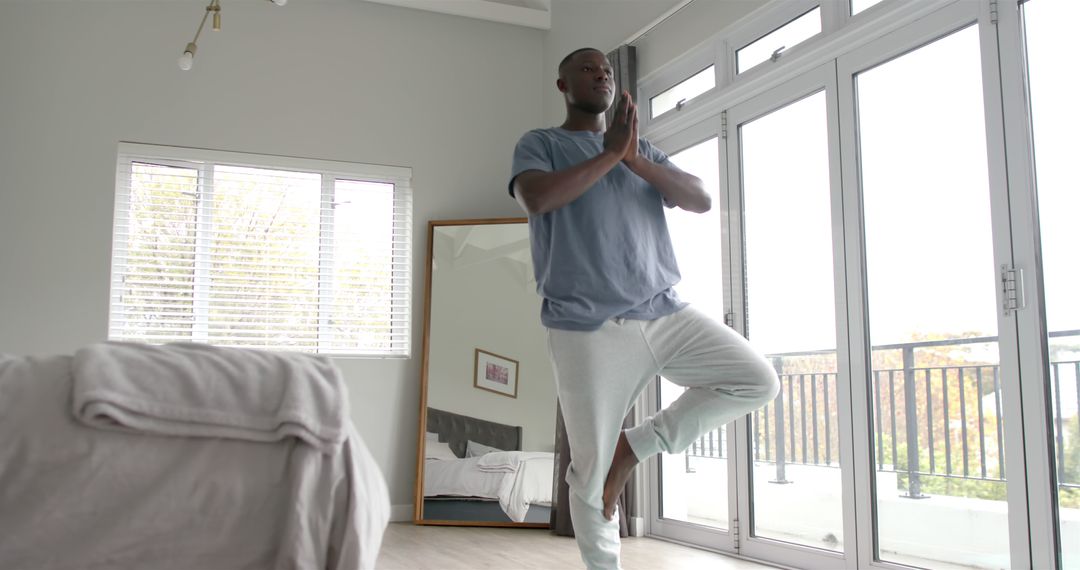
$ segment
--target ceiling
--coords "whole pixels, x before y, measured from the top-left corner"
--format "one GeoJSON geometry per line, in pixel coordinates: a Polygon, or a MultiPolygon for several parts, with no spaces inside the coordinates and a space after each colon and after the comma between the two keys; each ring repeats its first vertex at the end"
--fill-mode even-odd
{"type": "Polygon", "coordinates": [[[373,2],[435,12],[548,30],[551,24],[551,0],[368,0],[373,2]]]}

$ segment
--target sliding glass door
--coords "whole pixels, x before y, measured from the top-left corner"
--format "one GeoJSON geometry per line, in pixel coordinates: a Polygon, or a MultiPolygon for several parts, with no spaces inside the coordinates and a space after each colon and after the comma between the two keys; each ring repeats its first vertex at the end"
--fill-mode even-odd
{"type": "MultiPolygon", "coordinates": [[[[670,210],[668,219],[683,278],[678,288],[682,297],[746,335],[772,361],[783,388],[774,401],[751,416],[705,434],[682,454],[656,459],[653,532],[716,549],[775,559],[800,567],[854,567],[854,549],[844,541],[853,528],[852,503],[843,488],[850,487],[849,438],[842,418],[848,417],[846,349],[838,343],[846,323],[843,294],[834,284],[844,282],[842,268],[833,262],[843,250],[840,206],[835,74],[829,64],[663,142],[678,166],[703,178],[714,195],[714,210],[703,216],[670,210]]],[[[678,395],[678,388],[660,380],[654,402],[662,406],[678,395]]]]}
{"type": "MultiPolygon", "coordinates": [[[[661,469],[662,519],[723,531],[730,529],[728,474],[730,470],[726,426],[703,436],[682,453],[660,457],[661,469]]],[[[679,296],[718,321],[723,321],[724,302],[719,292],[723,290],[723,264],[716,245],[721,239],[720,207],[703,214],[696,214],[673,208],[666,212],[669,229],[683,279],[678,288],[679,296]]],[[[704,139],[674,154],[670,158],[678,167],[701,178],[714,203],[719,203],[719,137],[711,133],[703,133],[704,139]]],[[[683,393],[684,389],[662,378],[660,384],[660,405],[665,408],[683,393]]]]}
{"type": "MultiPolygon", "coordinates": [[[[856,378],[868,423],[861,427],[868,449],[874,559],[919,567],[1005,568],[1011,565],[1003,410],[1013,393],[1002,389],[1003,375],[1016,379],[1016,368],[1003,368],[1000,355],[1003,350],[996,293],[1000,263],[995,259],[978,25],[966,24],[942,34],[939,26],[926,27],[931,40],[898,53],[903,43],[887,37],[854,56],[840,59],[841,73],[851,77],[848,105],[853,119],[855,171],[849,180],[855,212],[861,213],[861,267],[856,277],[864,281],[861,332],[852,342],[859,345],[862,365],[856,378]]],[[[1008,228],[999,228],[996,238],[1008,248],[1008,228]]],[[[922,30],[915,27],[899,34],[916,38],[922,30]]]]}
{"type": "MultiPolygon", "coordinates": [[[[653,533],[723,551],[734,551],[732,527],[735,490],[735,465],[730,448],[733,423],[705,434],[682,453],[658,456],[655,460],[650,496],[653,533]]],[[[671,149],[670,159],[678,167],[701,178],[712,198],[713,208],[707,213],[697,214],[675,209],[666,210],[669,229],[683,279],[677,287],[680,297],[720,322],[725,321],[726,239],[723,233],[723,214],[720,173],[724,170],[723,144],[718,117],[699,123],[665,142],[665,147],[671,149]]],[[[680,395],[684,389],[661,378],[649,395],[652,407],[666,407],[680,395]]]]}
{"type": "Polygon", "coordinates": [[[1062,568],[1080,568],[1080,384],[1080,293],[1076,290],[1080,279],[1080,266],[1076,262],[1076,248],[1080,241],[1080,199],[1074,170],[1076,133],[1080,130],[1080,112],[1076,104],[1071,74],[1066,71],[1074,66],[1067,51],[1061,49],[1080,17],[1080,4],[1069,0],[1030,0],[1022,5],[1020,23],[1026,65],[1027,101],[1033,147],[1035,189],[1037,193],[1038,241],[1045,312],[1044,333],[1047,342],[1044,364],[1048,373],[1043,406],[1044,415],[1051,421],[1047,433],[1053,459],[1050,479],[1054,482],[1051,518],[1055,521],[1062,568]]]}
{"type": "Polygon", "coordinates": [[[854,552],[845,523],[845,479],[850,479],[849,438],[841,419],[847,416],[848,371],[846,350],[840,350],[845,320],[842,265],[835,263],[842,253],[843,234],[837,146],[835,74],[828,64],[728,110],[728,178],[732,256],[733,325],[764,353],[778,374],[781,390],[774,400],[739,424],[736,440],[740,460],[739,520],[745,522],[740,553],[757,557],[767,556],[798,567],[852,567],[853,555],[844,563],[845,552],[854,552]]]}

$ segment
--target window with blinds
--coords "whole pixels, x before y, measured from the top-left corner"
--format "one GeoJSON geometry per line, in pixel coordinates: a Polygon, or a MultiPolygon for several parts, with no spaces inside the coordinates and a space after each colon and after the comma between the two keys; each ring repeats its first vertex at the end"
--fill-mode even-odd
{"type": "Polygon", "coordinates": [[[410,353],[411,253],[411,170],[406,168],[123,143],[119,151],[115,211],[108,339],[154,343],[185,341],[227,346],[375,357],[407,357],[410,353]]]}

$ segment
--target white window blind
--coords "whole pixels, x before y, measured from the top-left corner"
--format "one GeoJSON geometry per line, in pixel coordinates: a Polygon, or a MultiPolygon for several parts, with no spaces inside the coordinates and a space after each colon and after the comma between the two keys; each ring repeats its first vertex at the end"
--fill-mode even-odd
{"type": "Polygon", "coordinates": [[[410,355],[411,265],[411,170],[407,168],[123,143],[118,158],[109,327],[109,339],[155,343],[183,341],[229,346],[348,355],[406,357],[410,355]]]}

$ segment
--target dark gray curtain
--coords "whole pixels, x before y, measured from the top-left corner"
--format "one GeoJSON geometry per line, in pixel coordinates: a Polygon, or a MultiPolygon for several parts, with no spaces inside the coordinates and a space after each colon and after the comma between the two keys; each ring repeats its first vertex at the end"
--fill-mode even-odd
{"type": "MultiPolygon", "coordinates": [[[[612,65],[615,77],[616,99],[606,113],[607,124],[610,124],[619,101],[623,89],[628,90],[634,102],[638,104],[637,89],[637,72],[635,47],[624,45],[607,54],[607,58],[612,65]]],[[[639,113],[643,112],[639,107],[639,113]]]]}
{"type": "Polygon", "coordinates": [[[574,536],[573,527],[569,507],[569,491],[565,478],[570,460],[569,446],[561,409],[561,405],[557,403],[556,410],[554,468],[552,493],[553,501],[550,520],[550,527],[553,534],[564,536],[574,536]]]}
{"type": "MultiPolygon", "coordinates": [[[[574,532],[569,509],[569,491],[565,478],[570,461],[570,451],[560,406],[557,406],[555,437],[556,442],[554,459],[553,504],[550,520],[551,529],[554,534],[564,536],[573,536],[574,532]]],[[[624,45],[607,54],[615,75],[616,91],[615,101],[605,116],[610,124],[622,90],[627,89],[633,99],[637,103],[637,81],[636,52],[633,46],[624,45]]],[[[628,521],[631,516],[639,516],[639,510],[635,496],[632,478],[625,487],[619,503],[620,521],[620,535],[624,537],[628,536],[628,521]]],[[[633,407],[623,421],[623,429],[633,426],[633,407]]]]}

